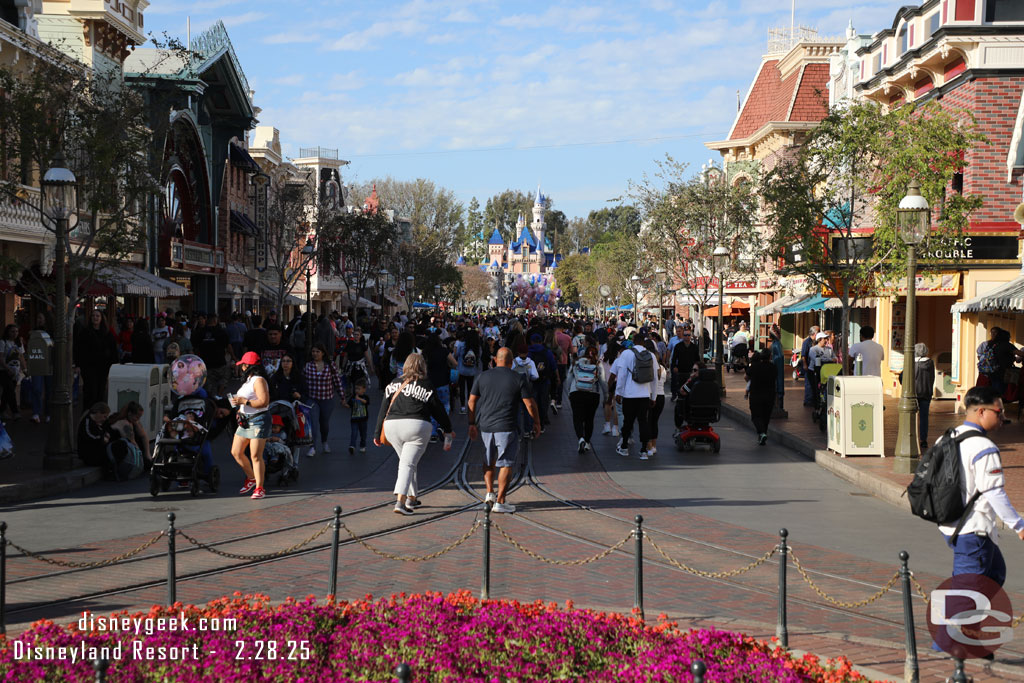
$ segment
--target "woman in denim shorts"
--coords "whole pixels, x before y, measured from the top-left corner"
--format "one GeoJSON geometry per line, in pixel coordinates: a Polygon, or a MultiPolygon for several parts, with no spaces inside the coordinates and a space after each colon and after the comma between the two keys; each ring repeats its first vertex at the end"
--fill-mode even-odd
{"type": "Polygon", "coordinates": [[[241,388],[231,398],[232,405],[239,406],[238,415],[238,427],[235,433],[231,450],[232,455],[243,470],[246,478],[239,492],[244,494],[252,490],[251,499],[260,499],[264,497],[265,464],[262,457],[266,441],[271,432],[271,417],[268,411],[270,400],[269,386],[265,376],[265,371],[258,354],[252,351],[245,353],[237,365],[241,366],[244,382],[241,388]],[[249,457],[245,457],[248,448],[249,457]]]}

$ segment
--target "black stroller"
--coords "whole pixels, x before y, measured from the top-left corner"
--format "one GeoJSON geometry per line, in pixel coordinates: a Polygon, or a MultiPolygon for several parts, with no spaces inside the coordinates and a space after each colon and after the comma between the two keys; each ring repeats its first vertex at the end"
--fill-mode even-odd
{"type": "Polygon", "coordinates": [[[708,445],[713,453],[720,452],[720,436],[712,429],[711,424],[719,421],[721,408],[721,393],[716,374],[712,369],[704,368],[699,371],[697,377],[686,383],[682,389],[687,398],[676,402],[676,420],[679,430],[674,438],[677,449],[683,451],[694,450],[694,446],[698,444],[708,445]]]}
{"type": "Polygon", "coordinates": [[[197,396],[188,396],[178,400],[176,406],[166,415],[167,419],[158,431],[154,446],[152,467],[150,471],[150,494],[155,497],[162,491],[167,491],[172,483],[187,483],[192,497],[198,496],[201,482],[206,482],[210,492],[216,492],[220,482],[219,468],[214,465],[206,475],[201,474],[202,464],[201,451],[208,438],[215,413],[215,405],[210,399],[197,396]]]}
{"type": "Polygon", "coordinates": [[[268,408],[273,424],[281,424],[281,443],[286,447],[281,449],[271,448],[271,442],[266,445],[264,452],[264,457],[267,475],[278,474],[277,485],[281,486],[297,481],[299,474],[299,448],[309,442],[303,438],[305,430],[300,429],[300,423],[296,413],[296,407],[290,401],[280,400],[271,403],[268,408]]]}
{"type": "Polygon", "coordinates": [[[730,346],[730,360],[728,366],[733,372],[738,373],[744,372],[747,366],[749,348],[747,343],[742,342],[730,346]]]}

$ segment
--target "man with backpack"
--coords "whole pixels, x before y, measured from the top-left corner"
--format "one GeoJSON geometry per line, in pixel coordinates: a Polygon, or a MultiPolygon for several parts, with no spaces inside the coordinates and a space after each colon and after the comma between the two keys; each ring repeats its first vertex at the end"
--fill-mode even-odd
{"type": "Polygon", "coordinates": [[[964,574],[981,574],[1002,585],[1006,577],[1006,564],[998,546],[997,521],[1001,520],[1024,541],[1024,520],[1011,503],[1005,491],[1005,480],[999,449],[988,437],[988,433],[1002,427],[1003,400],[993,388],[976,386],[968,391],[964,398],[966,416],[963,424],[946,432],[925,454],[907,491],[914,514],[939,525],[939,529],[954,552],[953,576],[964,574]]]}
{"type": "Polygon", "coordinates": [[[648,413],[656,398],[654,355],[641,346],[635,346],[633,340],[626,340],[624,344],[624,348],[610,368],[609,377],[609,392],[614,394],[616,402],[622,406],[623,416],[623,423],[621,427],[621,443],[615,452],[624,457],[629,457],[629,445],[634,421],[639,421],[640,460],[647,460],[649,456],[646,446],[650,438],[648,413]]]}
{"type": "Polygon", "coordinates": [[[550,393],[557,383],[558,379],[557,372],[557,361],[551,350],[543,342],[541,334],[531,334],[528,355],[535,365],[538,376],[533,385],[534,395],[537,402],[540,415],[542,432],[549,424],[548,414],[550,393]]]}

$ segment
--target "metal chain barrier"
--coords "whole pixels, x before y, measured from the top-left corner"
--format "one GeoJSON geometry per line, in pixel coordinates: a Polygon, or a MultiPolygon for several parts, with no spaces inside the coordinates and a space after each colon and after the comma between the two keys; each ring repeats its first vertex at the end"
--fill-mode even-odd
{"type": "Polygon", "coordinates": [[[671,557],[651,538],[649,534],[645,533],[645,537],[658,553],[668,562],[677,568],[687,572],[693,574],[706,578],[717,579],[728,578],[739,575],[756,568],[764,563],[774,555],[778,548],[774,547],[758,558],[746,566],[734,570],[718,572],[709,572],[693,568],[677,561],[671,557]]]}
{"type": "Polygon", "coordinates": [[[928,594],[925,590],[921,583],[915,577],[912,572],[910,575],[910,579],[916,591],[924,601],[926,604],[930,604],[930,598],[928,594]]]}
{"type": "Polygon", "coordinates": [[[29,558],[52,565],[69,568],[97,568],[118,563],[140,553],[154,544],[164,536],[166,532],[162,531],[151,539],[134,549],[110,559],[93,562],[76,562],[64,561],[46,557],[28,550],[9,540],[6,543],[29,558]]]}
{"type": "Polygon", "coordinates": [[[285,556],[310,543],[328,531],[331,527],[333,523],[329,522],[313,534],[304,540],[278,552],[253,555],[237,554],[220,550],[200,542],[183,531],[179,530],[176,532],[191,544],[196,547],[221,556],[226,558],[253,561],[261,561],[285,556]]]}
{"type": "Polygon", "coordinates": [[[565,560],[556,560],[545,557],[523,546],[511,536],[496,522],[492,522],[493,527],[497,529],[506,540],[514,547],[530,557],[549,564],[563,566],[578,566],[594,562],[598,560],[602,559],[620,548],[633,537],[632,531],[621,541],[597,554],[584,559],[567,561],[565,560]]]}
{"type": "Polygon", "coordinates": [[[468,540],[476,531],[481,526],[482,522],[478,518],[466,533],[454,542],[438,551],[424,556],[404,556],[392,554],[378,549],[372,546],[366,542],[349,529],[343,522],[340,523],[341,527],[348,533],[350,537],[371,552],[387,559],[408,562],[421,562],[437,558],[453,550],[468,540]]]}
{"type": "Polygon", "coordinates": [[[893,577],[877,592],[866,599],[854,602],[846,602],[838,600],[830,596],[817,586],[803,567],[793,551],[791,546],[789,552],[794,565],[806,583],[823,599],[835,606],[847,609],[852,609],[862,607],[872,603],[876,601],[890,591],[900,578],[899,572],[894,573],[893,577]]]}

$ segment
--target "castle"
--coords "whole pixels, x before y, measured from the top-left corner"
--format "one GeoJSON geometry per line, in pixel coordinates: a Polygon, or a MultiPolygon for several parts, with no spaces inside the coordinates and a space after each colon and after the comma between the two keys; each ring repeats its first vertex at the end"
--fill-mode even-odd
{"type": "Polygon", "coordinates": [[[545,233],[546,224],[544,219],[545,205],[545,198],[538,187],[532,211],[533,220],[528,227],[525,217],[520,213],[516,226],[517,239],[507,245],[496,226],[487,244],[487,260],[480,266],[492,273],[503,273],[510,279],[517,274],[537,274],[550,273],[561,256],[555,254],[551,240],[545,233]]]}

